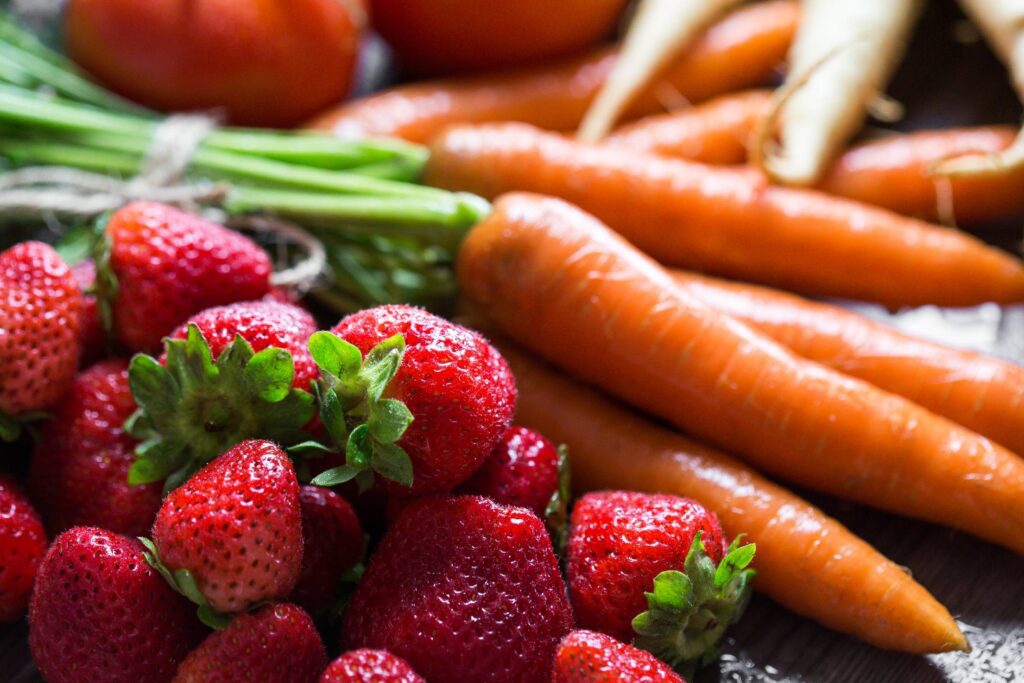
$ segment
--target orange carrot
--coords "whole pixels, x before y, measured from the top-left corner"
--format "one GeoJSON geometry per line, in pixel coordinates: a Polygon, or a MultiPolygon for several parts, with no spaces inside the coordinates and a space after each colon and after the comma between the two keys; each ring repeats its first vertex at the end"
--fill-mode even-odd
{"type": "Polygon", "coordinates": [[[649,421],[570,380],[502,340],[495,341],[514,371],[519,391],[516,421],[568,446],[574,487],[579,491],[614,488],[667,493],[698,499],[715,512],[729,537],[745,532],[757,546],[755,588],[792,610],[836,630],[851,634],[882,648],[919,653],[966,649],[966,641],[946,609],[904,571],[825,513],[780,486],[775,485],[727,455],[698,444],[649,421]]]}
{"type": "Polygon", "coordinates": [[[757,286],[709,278],[683,271],[673,271],[672,276],[678,286],[716,310],[739,320],[801,356],[905,397],[934,412],[992,439],[1018,454],[1024,453],[1024,367],[988,356],[951,348],[906,335],[892,328],[836,306],[814,302],[786,293],[757,286]]]}
{"type": "Polygon", "coordinates": [[[1017,133],[1011,127],[979,127],[919,132],[892,136],[853,147],[837,160],[818,185],[822,191],[889,208],[900,213],[935,220],[952,218],[960,222],[977,222],[1016,216],[1024,211],[1024,167],[1009,168],[1001,173],[970,175],[940,176],[932,174],[932,166],[943,160],[978,154],[994,155],[1010,147],[1017,133]]]}
{"type": "Polygon", "coordinates": [[[604,140],[604,144],[628,148],[632,150],[712,164],[739,164],[747,161],[749,140],[759,121],[768,111],[772,103],[772,92],[767,90],[753,90],[724,95],[682,110],[668,114],[643,118],[636,122],[619,128],[604,140]]]}
{"type": "MultiPolygon", "coordinates": [[[[556,130],[575,129],[615,63],[616,49],[604,49],[583,57],[550,66],[512,72],[503,75],[411,84],[399,87],[344,105],[310,122],[310,127],[333,130],[344,136],[394,136],[421,143],[451,123],[517,120],[556,130]]],[[[740,9],[714,25],[666,70],[633,104],[627,114],[634,117],[665,110],[661,95],[669,89],[677,99],[700,100],[735,89],[756,86],[770,80],[778,64],[784,59],[799,20],[798,4],[792,0],[771,0],[740,9]]]]}
{"type": "Polygon", "coordinates": [[[887,510],[964,529],[1024,554],[1024,461],[998,445],[907,400],[804,359],[711,308],[676,286],[667,272],[591,216],[560,200],[516,193],[499,199],[492,214],[471,231],[460,250],[456,269],[463,294],[515,340],[614,395],[687,431],[738,454],[769,473],[814,489],[887,510]]]}
{"type": "MultiPolygon", "coordinates": [[[[952,220],[969,223],[1012,217],[1024,212],[1024,169],[1009,169],[997,174],[940,176],[933,173],[933,167],[941,161],[968,155],[993,155],[1010,147],[1017,132],[1007,125],[895,134],[851,147],[835,161],[816,187],[824,192],[928,220],[952,220]]],[[[758,122],[771,106],[771,95],[766,91],[750,91],[725,95],[671,114],[644,118],[613,133],[604,142],[633,150],[713,164],[738,164],[747,160],[748,144],[758,122]]]]}
{"type": "Polygon", "coordinates": [[[507,191],[521,190],[563,197],[590,212],[663,263],[815,294],[870,300],[893,306],[925,304],[969,305],[987,301],[1008,302],[1024,300],[1024,263],[963,233],[814,191],[773,186],[751,174],[608,147],[584,144],[521,124],[491,124],[450,128],[433,141],[424,179],[431,184],[493,197],[507,191]]]}

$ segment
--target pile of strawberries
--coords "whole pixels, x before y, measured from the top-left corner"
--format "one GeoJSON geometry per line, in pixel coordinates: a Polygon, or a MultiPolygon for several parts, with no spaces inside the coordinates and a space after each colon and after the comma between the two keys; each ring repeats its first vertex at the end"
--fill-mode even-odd
{"type": "Polygon", "coordinates": [[[47,245],[27,241],[0,254],[0,437],[34,446],[25,487],[7,475],[0,477],[0,622],[28,616],[31,653],[47,681],[681,681],[678,671],[706,661],[749,595],[753,546],[727,545],[715,516],[691,499],[627,492],[595,492],[576,500],[570,520],[565,449],[513,422],[517,392],[514,378],[500,353],[477,333],[414,307],[388,306],[354,313],[323,332],[311,314],[271,287],[271,264],[263,251],[246,237],[170,207],[136,203],[114,213],[98,227],[94,259],[71,268],[47,245]]]}

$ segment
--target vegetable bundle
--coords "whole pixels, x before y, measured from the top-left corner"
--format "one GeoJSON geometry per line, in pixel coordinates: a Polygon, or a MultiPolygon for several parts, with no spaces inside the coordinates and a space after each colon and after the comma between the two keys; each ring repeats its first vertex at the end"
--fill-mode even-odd
{"type": "MultiPolygon", "coordinates": [[[[449,269],[453,253],[464,232],[487,211],[487,204],[475,197],[436,190],[407,182],[417,175],[426,157],[424,148],[394,140],[343,141],[325,134],[229,128],[218,128],[200,140],[179,182],[183,186],[224,186],[225,194],[218,207],[237,215],[268,211],[299,223],[324,244],[334,278],[316,293],[343,310],[394,299],[440,304],[454,291],[449,269]]],[[[0,156],[11,167],[46,166],[131,178],[144,171],[162,122],[156,115],[123,101],[77,75],[65,58],[47,48],[5,14],[0,16],[0,156]]],[[[37,203],[42,186],[7,192],[7,208],[36,214],[47,205],[37,203]]]]}

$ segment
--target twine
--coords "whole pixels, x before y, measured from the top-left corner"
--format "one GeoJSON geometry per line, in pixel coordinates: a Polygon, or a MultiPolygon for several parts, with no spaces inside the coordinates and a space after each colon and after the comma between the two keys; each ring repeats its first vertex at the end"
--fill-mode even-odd
{"type": "Polygon", "coordinates": [[[154,201],[194,208],[200,203],[219,203],[226,197],[229,187],[221,183],[185,183],[184,177],[194,153],[217,124],[214,118],[204,115],[180,114],[171,116],[157,126],[149,149],[142,163],[140,173],[131,179],[117,179],[103,174],[59,166],[35,166],[12,171],[0,175],[0,210],[16,212],[46,212],[87,217],[113,210],[131,201],[154,201]]]}
{"type": "MultiPolygon", "coordinates": [[[[212,116],[193,114],[177,114],[169,117],[157,126],[138,174],[130,179],[118,179],[99,173],[61,166],[38,166],[19,169],[0,174],[0,212],[38,213],[90,217],[114,210],[133,201],[152,201],[175,205],[196,212],[204,205],[220,205],[231,191],[228,183],[192,182],[185,179],[192,157],[205,139],[216,128],[217,122],[212,116]]],[[[270,279],[273,285],[295,289],[301,294],[309,290],[327,266],[326,253],[320,241],[298,226],[279,219],[262,216],[240,216],[229,219],[220,211],[216,219],[236,229],[247,229],[277,237],[277,264],[287,264],[275,270],[270,279]],[[289,265],[287,243],[299,246],[305,255],[296,262],[289,265]]]]}

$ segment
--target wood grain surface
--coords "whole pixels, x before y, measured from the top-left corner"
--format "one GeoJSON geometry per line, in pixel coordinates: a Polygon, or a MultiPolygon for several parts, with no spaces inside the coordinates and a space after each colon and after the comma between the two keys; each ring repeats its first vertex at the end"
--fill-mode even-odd
{"type": "MultiPolygon", "coordinates": [[[[698,681],[804,681],[808,682],[1007,683],[1024,680],[1024,559],[998,547],[946,529],[895,517],[802,492],[889,557],[904,566],[956,616],[974,648],[972,652],[923,657],[881,651],[825,629],[782,609],[763,596],[756,596],[745,619],[734,630],[718,663],[700,674],[698,681]]],[[[932,0],[891,91],[907,108],[907,118],[897,127],[905,129],[1019,121],[1021,110],[1006,82],[1005,72],[981,43],[970,41],[961,16],[951,0],[932,0]]],[[[0,629],[0,681],[32,682],[40,680],[28,654],[25,621],[0,629]]],[[[1006,248],[1018,249],[1022,219],[999,226],[967,226],[983,237],[1006,248]]],[[[25,454],[0,445],[8,451],[0,460],[7,468],[23,466],[25,454]]]]}

